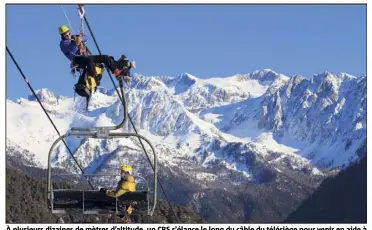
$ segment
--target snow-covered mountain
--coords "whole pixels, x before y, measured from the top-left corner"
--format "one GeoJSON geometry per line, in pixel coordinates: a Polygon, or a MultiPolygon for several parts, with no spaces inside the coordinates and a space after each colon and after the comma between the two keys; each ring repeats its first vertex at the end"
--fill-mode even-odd
{"type": "MultiPolygon", "coordinates": [[[[208,220],[221,222],[254,220],[273,221],[283,219],[327,174],[326,169],[345,165],[358,159],[355,151],[366,137],[366,78],[357,78],[346,74],[334,75],[330,73],[317,74],[310,79],[299,76],[290,77],[265,69],[253,73],[222,78],[200,79],[187,73],[176,77],[144,76],[134,73],[130,87],[126,92],[130,117],[139,133],[150,139],[156,150],[160,165],[159,175],[174,201],[191,207],[208,220]],[[241,205],[245,203],[255,207],[254,211],[243,206],[235,217],[230,215],[238,210],[232,207],[231,203],[241,205]],[[225,204],[210,203],[216,199],[225,199],[225,204]],[[263,209],[273,209],[266,215],[257,214],[263,209]],[[265,192],[268,200],[257,201],[265,198],[258,191],[265,192]],[[261,204],[270,202],[270,208],[261,204]],[[221,212],[217,206],[223,207],[225,211],[221,212]],[[282,203],[281,199],[285,199],[287,203],[282,203]]],[[[28,162],[46,168],[49,149],[58,135],[33,96],[15,101],[7,100],[7,155],[24,152],[28,162]]],[[[110,126],[121,122],[123,109],[114,90],[101,89],[97,91],[91,101],[89,112],[85,112],[85,99],[56,96],[46,88],[36,92],[61,134],[76,126],[110,126]]],[[[65,140],[77,160],[87,173],[108,172],[117,172],[119,165],[125,162],[132,164],[137,174],[151,181],[152,172],[137,138],[111,139],[107,140],[70,137],[65,140]]],[[[52,156],[53,165],[68,171],[80,172],[64,146],[60,144],[52,156]]],[[[114,185],[115,177],[95,181],[101,186],[114,185]]],[[[133,132],[132,124],[128,121],[121,130],[133,132]]],[[[152,159],[151,150],[147,146],[147,151],[152,159]]]]}
{"type": "MultiPolygon", "coordinates": [[[[176,78],[168,77],[154,77],[165,84],[175,98],[182,102],[183,105],[188,109],[192,111],[203,108],[207,108],[221,105],[225,105],[241,101],[248,98],[254,98],[263,95],[270,85],[276,85],[284,81],[288,80],[288,77],[265,68],[264,70],[255,71],[254,73],[241,75],[241,74],[223,78],[221,77],[217,77],[205,79],[200,79],[188,73],[185,73],[176,78]]],[[[152,83],[147,85],[151,88],[152,83]]]]}
{"type": "Polygon", "coordinates": [[[211,117],[220,117],[212,123],[225,132],[239,137],[262,143],[289,148],[295,153],[311,160],[316,165],[324,168],[345,167],[359,158],[355,153],[366,137],[366,77],[357,78],[343,73],[336,75],[326,72],[307,79],[302,76],[294,76],[279,87],[269,88],[265,94],[260,97],[246,100],[235,104],[204,110],[201,115],[207,119],[211,117]]]}

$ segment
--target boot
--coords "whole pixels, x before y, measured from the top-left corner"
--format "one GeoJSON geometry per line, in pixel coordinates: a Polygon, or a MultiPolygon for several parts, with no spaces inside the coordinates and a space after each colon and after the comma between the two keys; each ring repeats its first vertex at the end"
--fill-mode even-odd
{"type": "Polygon", "coordinates": [[[120,80],[118,79],[122,76],[124,76],[125,70],[126,69],[115,69],[113,72],[114,76],[115,74],[116,79],[120,80]]]}

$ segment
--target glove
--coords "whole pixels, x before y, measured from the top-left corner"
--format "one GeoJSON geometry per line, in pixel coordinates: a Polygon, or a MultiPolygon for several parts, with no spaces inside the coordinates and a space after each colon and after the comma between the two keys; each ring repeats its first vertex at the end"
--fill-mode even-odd
{"type": "Polygon", "coordinates": [[[100,192],[106,194],[107,189],[106,188],[102,188],[101,187],[100,192]]]}
{"type": "Polygon", "coordinates": [[[76,36],[74,40],[75,40],[76,45],[80,45],[82,41],[82,37],[80,36],[76,36]]]}

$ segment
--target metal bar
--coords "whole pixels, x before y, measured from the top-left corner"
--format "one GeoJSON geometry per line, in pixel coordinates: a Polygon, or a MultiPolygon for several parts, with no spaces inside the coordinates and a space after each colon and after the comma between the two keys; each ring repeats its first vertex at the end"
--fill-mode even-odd
{"type": "Polygon", "coordinates": [[[63,135],[58,137],[57,139],[52,145],[48,155],[48,174],[47,191],[47,197],[48,199],[53,201],[52,198],[52,192],[51,175],[51,154],[54,148],[59,141],[68,136],[70,136],[70,134],[65,134],[63,135]]]}
{"type": "Polygon", "coordinates": [[[82,192],[83,196],[83,213],[85,210],[85,195],[84,191],[82,192]]]}
{"type": "Polygon", "coordinates": [[[55,214],[66,214],[66,211],[64,210],[52,210],[52,213],[55,214]]]}
{"type": "Polygon", "coordinates": [[[117,196],[115,199],[115,208],[117,214],[118,212],[118,207],[117,206],[118,200],[117,196]]]}
{"type": "MultiPolygon", "coordinates": [[[[83,174],[73,173],[67,174],[69,173],[65,173],[61,174],[57,174],[55,175],[62,176],[79,176],[94,177],[98,177],[103,176],[101,177],[108,176],[122,176],[119,174],[83,174]]],[[[147,189],[148,192],[149,190],[149,185],[147,181],[144,177],[138,175],[134,175],[132,176],[136,178],[140,178],[145,182],[147,189]]],[[[70,191],[79,191],[81,190],[67,189],[58,189],[53,191],[65,191],[63,190],[70,191]]],[[[83,190],[86,191],[98,191],[96,190],[83,190]]],[[[82,189],[81,191],[83,191],[82,189]]]]}

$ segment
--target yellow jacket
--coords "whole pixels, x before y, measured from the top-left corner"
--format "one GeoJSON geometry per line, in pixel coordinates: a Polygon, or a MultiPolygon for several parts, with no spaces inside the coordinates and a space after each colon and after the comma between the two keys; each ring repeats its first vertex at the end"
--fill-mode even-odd
{"type": "Polygon", "coordinates": [[[120,196],[127,192],[134,192],[136,191],[135,180],[133,176],[131,175],[127,175],[119,181],[117,186],[116,191],[111,190],[107,190],[106,193],[108,196],[113,197],[115,198],[120,196]]]}

